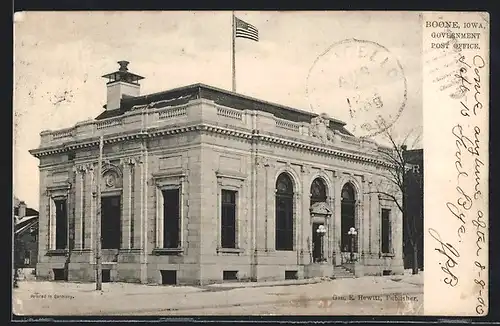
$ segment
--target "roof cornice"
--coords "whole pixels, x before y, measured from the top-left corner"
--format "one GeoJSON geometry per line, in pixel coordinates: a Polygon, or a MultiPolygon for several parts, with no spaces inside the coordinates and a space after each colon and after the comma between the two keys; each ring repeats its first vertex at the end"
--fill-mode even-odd
{"type": "MultiPolygon", "coordinates": [[[[366,155],[358,154],[327,147],[322,145],[309,143],[299,140],[292,140],[268,134],[262,134],[257,131],[253,132],[243,131],[207,124],[199,124],[195,125],[163,129],[165,128],[149,129],[146,131],[139,131],[131,133],[118,135],[112,135],[104,139],[104,144],[109,144],[136,139],[142,139],[159,137],[167,135],[173,135],[180,134],[192,131],[201,131],[225,135],[248,140],[252,139],[256,140],[309,151],[327,155],[331,155],[341,159],[350,160],[386,167],[387,163],[380,159],[369,157],[366,155]]],[[[99,137],[89,139],[85,139],[80,141],[75,141],[52,147],[34,149],[29,151],[32,155],[38,158],[45,156],[63,153],[77,149],[99,147],[99,137]]]]}

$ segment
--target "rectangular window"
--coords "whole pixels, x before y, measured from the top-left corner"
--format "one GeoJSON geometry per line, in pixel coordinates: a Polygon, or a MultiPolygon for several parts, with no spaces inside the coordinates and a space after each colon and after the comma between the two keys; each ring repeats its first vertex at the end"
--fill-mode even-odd
{"type": "Polygon", "coordinates": [[[67,281],[67,274],[63,268],[59,268],[57,269],[53,269],[54,281],[67,281]]]}
{"type": "Polygon", "coordinates": [[[180,248],[180,194],[179,189],[169,189],[167,190],[162,190],[163,200],[163,248],[180,248]]]}
{"type": "Polygon", "coordinates": [[[67,204],[67,199],[60,199],[58,200],[54,200],[55,208],[56,209],[55,216],[56,221],[55,222],[55,228],[56,226],[55,233],[56,239],[55,243],[56,249],[66,249],[67,245],[68,237],[68,227],[67,204]]]}
{"type": "Polygon", "coordinates": [[[294,279],[294,280],[298,279],[298,272],[295,270],[286,270],[285,273],[285,280],[290,280],[294,279]]]}
{"type": "Polygon", "coordinates": [[[222,190],[221,195],[222,206],[221,217],[221,244],[222,248],[236,248],[236,196],[237,192],[228,190],[222,190]]]}
{"type": "Polygon", "coordinates": [[[391,228],[390,213],[390,209],[382,209],[382,234],[381,245],[382,253],[390,253],[391,251],[391,228]]]}
{"type": "Polygon", "coordinates": [[[238,280],[238,271],[223,271],[223,280],[238,280]]]}
{"type": "Polygon", "coordinates": [[[109,276],[111,276],[110,269],[102,269],[102,281],[103,283],[107,283],[111,281],[111,277],[109,276]]]}
{"type": "Polygon", "coordinates": [[[101,200],[101,229],[102,249],[119,249],[121,240],[121,196],[104,196],[101,200]]]}
{"type": "Polygon", "coordinates": [[[177,283],[177,277],[176,270],[160,270],[161,276],[161,281],[162,285],[176,285],[177,283]]]}

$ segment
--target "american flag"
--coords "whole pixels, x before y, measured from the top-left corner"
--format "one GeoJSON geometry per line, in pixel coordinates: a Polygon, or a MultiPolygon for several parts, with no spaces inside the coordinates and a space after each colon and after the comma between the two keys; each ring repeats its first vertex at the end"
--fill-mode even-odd
{"type": "Polygon", "coordinates": [[[247,38],[248,39],[258,42],[259,39],[258,32],[257,28],[252,25],[247,23],[239,18],[235,17],[236,28],[235,29],[235,37],[247,38]]]}

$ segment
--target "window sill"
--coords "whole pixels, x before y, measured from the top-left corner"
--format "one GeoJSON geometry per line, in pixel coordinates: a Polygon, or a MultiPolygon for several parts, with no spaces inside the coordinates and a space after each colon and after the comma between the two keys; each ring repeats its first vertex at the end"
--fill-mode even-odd
{"type": "Polygon", "coordinates": [[[68,249],[53,249],[48,251],[47,251],[46,255],[49,256],[67,256],[69,252],[68,249]]]}
{"type": "Polygon", "coordinates": [[[183,249],[181,248],[157,248],[153,249],[153,254],[156,255],[182,255],[183,251],[183,249]]]}
{"type": "Polygon", "coordinates": [[[220,253],[224,253],[239,254],[244,252],[244,249],[238,248],[217,248],[217,252],[220,253]]]}
{"type": "Polygon", "coordinates": [[[88,248],[81,248],[77,249],[73,249],[72,252],[73,253],[91,253],[92,251],[92,249],[88,248]]]}
{"type": "Polygon", "coordinates": [[[121,254],[134,254],[142,252],[140,248],[129,248],[127,249],[119,249],[118,253],[121,254]]]}
{"type": "Polygon", "coordinates": [[[395,257],[395,254],[393,253],[381,253],[381,257],[391,258],[395,257]]]}

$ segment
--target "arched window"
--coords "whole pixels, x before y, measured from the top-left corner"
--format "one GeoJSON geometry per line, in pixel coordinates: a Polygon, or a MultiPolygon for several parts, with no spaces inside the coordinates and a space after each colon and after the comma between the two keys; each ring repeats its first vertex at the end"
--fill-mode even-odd
{"type": "Polygon", "coordinates": [[[293,183],[290,177],[287,173],[281,173],[278,177],[276,183],[276,204],[275,239],[275,246],[276,250],[293,250],[293,183]]]}
{"type": "Polygon", "coordinates": [[[355,222],[355,217],[356,213],[355,208],[356,200],[355,195],[355,191],[351,183],[347,183],[342,187],[341,198],[341,250],[345,252],[350,251],[352,245],[352,252],[357,252],[357,238],[354,239],[354,242],[351,242],[350,236],[348,234],[350,227],[356,227],[355,222]]]}
{"type": "Polygon", "coordinates": [[[326,192],[326,186],[324,182],[321,178],[317,178],[312,182],[310,191],[311,193],[311,198],[310,205],[312,205],[317,202],[326,202],[327,197],[326,192]]]}

